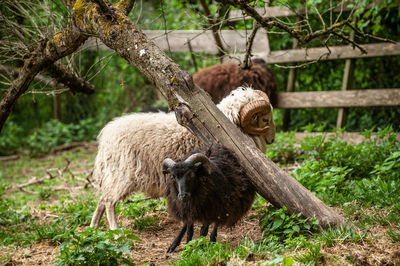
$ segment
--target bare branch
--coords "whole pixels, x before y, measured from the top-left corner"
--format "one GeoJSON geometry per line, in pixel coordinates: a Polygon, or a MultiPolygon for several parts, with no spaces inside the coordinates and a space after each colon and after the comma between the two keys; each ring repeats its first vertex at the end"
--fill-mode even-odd
{"type": "Polygon", "coordinates": [[[194,54],[192,46],[190,40],[186,39],[188,40],[186,41],[188,45],[189,50],[191,55],[192,62],[195,69],[195,72],[199,71],[198,70],[196,59],[194,54]]]}
{"type": "MultiPolygon", "coordinates": [[[[5,72],[10,76],[16,76],[19,70],[19,68],[11,66],[5,65],[0,65],[0,70],[4,71],[5,72]]],[[[36,75],[34,79],[36,80],[52,87],[55,85],[54,81],[46,77],[39,74],[37,75],[36,75]]]]}
{"type": "Polygon", "coordinates": [[[384,38],[378,36],[370,35],[372,34],[367,34],[361,31],[355,27],[348,21],[346,24],[348,26],[353,30],[356,34],[365,38],[371,38],[375,40],[381,41],[388,42],[396,44],[397,42],[390,39],[384,38]]]}
{"type": "Polygon", "coordinates": [[[46,42],[42,42],[30,55],[28,59],[26,59],[24,65],[20,71],[18,77],[4,95],[0,103],[0,130],[1,130],[12,108],[16,101],[28,88],[34,77],[44,68],[52,64],[59,59],[72,53],[87,39],[86,35],[82,34],[72,21],[67,27],[64,32],[55,34],[52,39],[46,42]]]}
{"type": "MultiPolygon", "coordinates": [[[[308,14],[307,5],[303,11],[306,15],[306,22],[309,28],[309,33],[305,34],[299,29],[293,28],[280,21],[275,20],[271,20],[266,17],[262,17],[247,1],[233,0],[220,0],[220,2],[234,6],[239,8],[244,11],[255,20],[263,27],[268,30],[274,27],[278,28],[288,33],[293,37],[297,39],[300,45],[308,43],[313,40],[324,36],[333,34],[340,39],[351,43],[359,49],[363,53],[367,52],[362,47],[355,42],[350,40],[348,37],[343,35],[340,31],[344,31],[343,30],[346,25],[355,30],[356,33],[364,37],[370,37],[378,40],[392,42],[394,42],[390,40],[365,34],[356,29],[350,23],[351,15],[348,18],[338,22],[339,19],[337,18],[334,24],[327,28],[322,16],[316,8],[315,9],[319,17],[322,22],[323,28],[314,32],[308,22],[307,18],[308,14]]],[[[343,2],[340,6],[341,12],[343,9],[343,2]]],[[[353,8],[351,11],[355,10],[353,8]]]]}
{"type": "Polygon", "coordinates": [[[168,31],[167,29],[167,25],[165,15],[163,4],[163,0],[161,0],[160,4],[161,4],[162,15],[164,27],[164,31],[168,47],[168,51],[171,52],[171,49],[168,36],[167,31],[168,31]]]}
{"type": "Polygon", "coordinates": [[[358,48],[361,52],[363,54],[367,54],[367,51],[362,47],[355,42],[349,38],[346,37],[341,34],[336,32],[332,32],[332,34],[340,38],[341,39],[350,43],[354,46],[358,48]]]}
{"type": "Polygon", "coordinates": [[[88,82],[84,79],[76,75],[72,70],[61,64],[56,64],[56,63],[44,68],[43,72],[49,75],[58,82],[61,83],[70,89],[71,92],[75,93],[82,92],[80,93],[90,94],[94,92],[94,87],[88,82]]]}
{"type": "Polygon", "coordinates": [[[223,46],[221,38],[219,34],[217,25],[217,21],[215,21],[212,14],[211,13],[205,0],[199,0],[202,7],[206,16],[211,29],[213,34],[213,36],[219,51],[218,54],[218,56],[222,57],[226,52],[223,46]]]}
{"type": "Polygon", "coordinates": [[[253,30],[250,35],[246,42],[246,53],[244,58],[243,65],[242,67],[246,69],[251,67],[251,65],[250,61],[252,48],[254,39],[258,30],[260,27],[260,25],[256,23],[255,22],[255,27],[254,25],[253,30]]]}
{"type": "Polygon", "coordinates": [[[313,7],[314,9],[318,15],[318,16],[320,20],[323,25],[323,29],[325,30],[326,29],[326,25],[324,20],[321,15],[318,9],[314,6],[313,7]]]}

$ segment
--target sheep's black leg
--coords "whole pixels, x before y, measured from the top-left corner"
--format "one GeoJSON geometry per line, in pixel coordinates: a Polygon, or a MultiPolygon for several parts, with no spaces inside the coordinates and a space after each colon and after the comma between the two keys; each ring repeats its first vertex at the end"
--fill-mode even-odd
{"type": "Polygon", "coordinates": [[[181,230],[170,246],[167,250],[167,253],[170,253],[174,251],[176,247],[180,244],[181,240],[185,233],[187,229],[188,225],[185,224],[182,228],[181,230]]]}
{"type": "Polygon", "coordinates": [[[193,224],[189,225],[187,225],[187,243],[191,241],[193,237],[193,224]]]}
{"type": "Polygon", "coordinates": [[[212,232],[211,231],[210,240],[212,242],[216,242],[217,232],[217,225],[215,225],[212,232]]]}
{"type": "Polygon", "coordinates": [[[202,225],[201,229],[200,230],[200,236],[205,236],[203,237],[207,236],[209,227],[209,225],[202,225]]]}

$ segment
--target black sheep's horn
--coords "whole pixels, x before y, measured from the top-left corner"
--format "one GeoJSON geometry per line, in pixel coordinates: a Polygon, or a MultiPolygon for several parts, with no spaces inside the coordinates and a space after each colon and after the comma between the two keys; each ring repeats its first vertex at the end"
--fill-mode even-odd
{"type": "Polygon", "coordinates": [[[187,158],[184,162],[191,166],[199,162],[203,164],[202,165],[206,170],[209,175],[211,174],[211,165],[208,157],[201,153],[195,153],[187,158]]]}
{"type": "Polygon", "coordinates": [[[173,167],[176,163],[172,159],[168,158],[164,159],[164,160],[162,164],[162,170],[163,174],[169,173],[169,168],[173,167]]]}

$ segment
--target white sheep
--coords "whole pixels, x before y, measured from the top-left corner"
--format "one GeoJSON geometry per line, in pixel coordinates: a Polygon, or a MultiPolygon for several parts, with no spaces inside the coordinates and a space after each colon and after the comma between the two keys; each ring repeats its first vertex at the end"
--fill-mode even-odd
{"type": "MultiPolygon", "coordinates": [[[[118,227],[115,215],[115,206],[117,202],[128,197],[134,192],[143,192],[151,197],[163,197],[165,190],[165,181],[163,177],[161,166],[164,159],[168,157],[174,160],[181,158],[196,148],[201,147],[201,141],[184,127],[178,124],[173,113],[161,113],[135,113],[117,118],[107,124],[101,131],[98,137],[98,152],[95,162],[93,175],[102,194],[91,222],[91,227],[98,227],[102,214],[106,211],[110,229],[117,229],[118,227]]],[[[240,87],[233,91],[224,99],[217,106],[229,119],[253,139],[256,145],[261,151],[265,152],[267,143],[273,143],[275,134],[275,127],[272,115],[272,107],[266,94],[250,88],[240,87]]]]}

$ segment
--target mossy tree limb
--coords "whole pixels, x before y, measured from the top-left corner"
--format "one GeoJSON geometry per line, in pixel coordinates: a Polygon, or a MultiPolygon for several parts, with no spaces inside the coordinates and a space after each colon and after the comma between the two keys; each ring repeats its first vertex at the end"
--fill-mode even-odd
{"type": "Polygon", "coordinates": [[[72,20],[63,32],[56,33],[50,40],[42,42],[29,56],[25,61],[23,66],[20,70],[17,79],[13,81],[10,87],[3,96],[3,97],[0,103],[0,131],[17,99],[27,90],[31,82],[38,73],[46,67],[52,64],[61,58],[73,53],[87,38],[75,25],[74,21],[72,20]]]}
{"type": "Polygon", "coordinates": [[[231,149],[235,152],[259,193],[277,207],[286,206],[291,213],[301,213],[306,217],[314,217],[318,219],[321,226],[325,227],[338,225],[344,223],[344,218],[323,203],[287,173],[281,169],[258,150],[250,138],[245,135],[218,110],[206,93],[194,84],[191,76],[185,72],[160,49],[151,41],[147,39],[144,33],[135,25],[119,10],[110,9],[105,12],[94,1],[78,0],[74,7],[74,17],[81,30],[100,38],[103,43],[114,50],[131,64],[138,68],[167,98],[170,106],[174,109],[178,122],[190,130],[206,144],[217,142],[231,149]]]}
{"type": "MultiPolygon", "coordinates": [[[[11,85],[3,96],[0,102],[0,132],[14,105],[17,100],[28,88],[31,82],[39,72],[43,70],[52,76],[52,72],[59,72],[65,70],[57,66],[52,66],[56,61],[75,52],[86,40],[89,36],[78,29],[73,18],[62,32],[55,33],[51,39],[40,43],[36,49],[28,55],[23,66],[20,70],[17,78],[13,81],[11,85]]],[[[89,83],[79,79],[75,80],[71,73],[64,72],[60,78],[66,83],[72,86],[77,86],[75,92],[79,91],[86,93],[92,93],[89,83]]],[[[122,0],[115,5],[117,9],[125,14],[129,13],[133,7],[134,0],[122,0]]],[[[78,6],[83,1],[67,0],[61,0],[68,7],[78,6]]]]}

